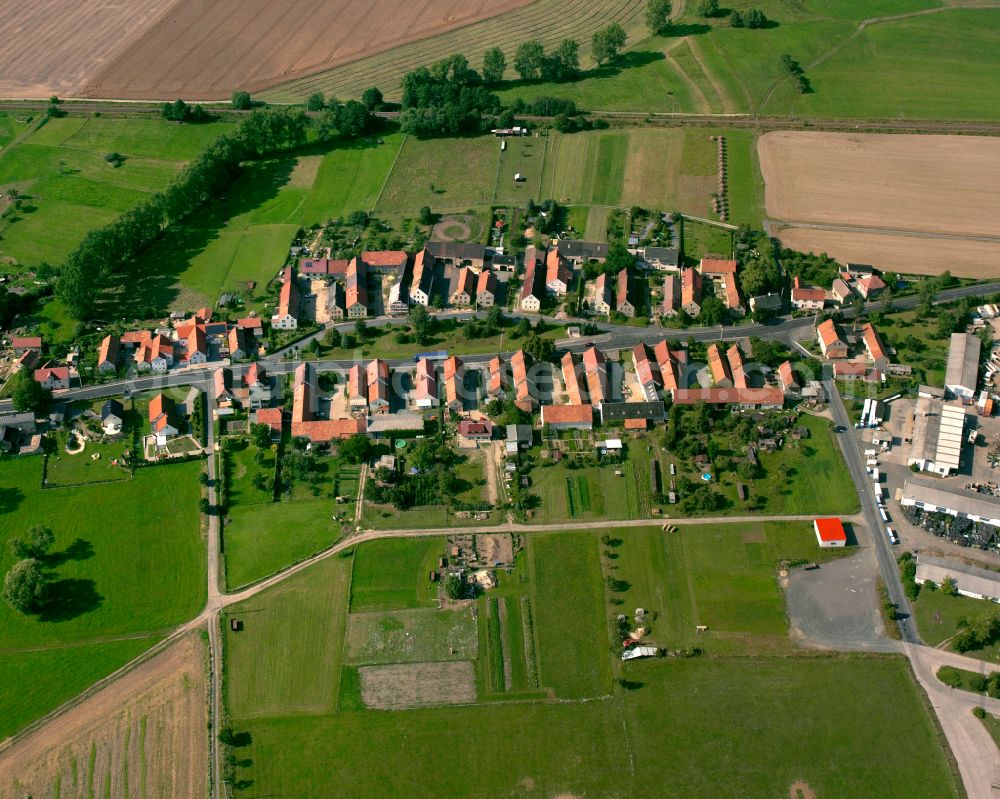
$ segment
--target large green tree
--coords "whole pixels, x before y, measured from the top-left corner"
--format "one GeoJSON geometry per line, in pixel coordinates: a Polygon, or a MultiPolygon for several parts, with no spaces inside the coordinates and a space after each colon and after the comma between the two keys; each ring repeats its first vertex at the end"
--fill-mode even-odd
{"type": "Polygon", "coordinates": [[[23,369],[14,376],[12,383],[12,399],[15,409],[22,412],[27,411],[33,412],[37,416],[44,415],[48,410],[52,397],[52,392],[36,381],[31,371],[27,369],[23,369]]]}
{"type": "Polygon", "coordinates": [[[34,559],[28,558],[16,562],[5,576],[3,587],[3,598],[13,608],[23,613],[29,613],[36,610],[40,607],[44,595],[45,579],[38,561],[34,559]]]}
{"type": "Polygon", "coordinates": [[[503,50],[499,47],[494,47],[485,51],[483,58],[483,67],[482,74],[485,81],[489,83],[496,83],[502,80],[506,67],[506,59],[503,50]]]}
{"type": "Polygon", "coordinates": [[[648,0],[645,12],[645,19],[648,30],[651,34],[662,36],[670,32],[671,22],[672,5],[671,0],[648,0]]]}
{"type": "Polygon", "coordinates": [[[617,58],[626,42],[626,33],[620,24],[612,22],[609,26],[595,32],[592,39],[592,55],[597,64],[605,64],[617,58]]]}
{"type": "Polygon", "coordinates": [[[526,80],[538,78],[544,59],[544,47],[539,40],[528,40],[519,45],[515,53],[513,64],[515,69],[522,79],[526,80]]]}

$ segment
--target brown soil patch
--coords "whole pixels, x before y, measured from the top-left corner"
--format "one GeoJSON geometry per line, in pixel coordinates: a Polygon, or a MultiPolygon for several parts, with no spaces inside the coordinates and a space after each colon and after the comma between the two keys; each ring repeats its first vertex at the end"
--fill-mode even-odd
{"type": "Polygon", "coordinates": [[[62,796],[98,795],[119,798],[142,796],[173,797],[180,799],[207,795],[207,684],[205,670],[205,647],[199,635],[193,633],[0,754],[0,796],[30,796],[40,799],[62,796]]]}
{"type": "Polygon", "coordinates": [[[312,188],[323,160],[323,156],[318,155],[314,156],[303,156],[297,159],[296,163],[289,177],[288,186],[298,188],[312,188]]]}
{"type": "Polygon", "coordinates": [[[988,137],[820,133],[804,132],[771,132],[759,138],[758,147],[766,187],[765,196],[767,212],[772,218],[788,222],[810,222],[923,232],[1000,236],[1000,196],[995,190],[1000,181],[1000,139],[988,137]]]}
{"type": "Polygon", "coordinates": [[[363,667],[359,669],[363,701],[370,708],[392,710],[419,707],[473,703],[476,697],[473,665],[470,661],[447,663],[422,663],[363,667]]]}
{"type": "Polygon", "coordinates": [[[53,94],[74,95],[104,67],[119,55],[173,5],[171,0],[131,0],[127,3],[89,3],[70,0],[35,0],[29,3],[5,4],[0,20],[0,40],[4,43],[0,51],[0,96],[10,98],[46,98],[53,94]]]}
{"type": "Polygon", "coordinates": [[[790,799],[816,799],[816,795],[807,782],[799,780],[791,784],[789,791],[790,799]]]}
{"type": "Polygon", "coordinates": [[[842,263],[850,262],[869,263],[905,274],[939,274],[946,270],[959,277],[996,278],[1000,272],[1000,240],[995,242],[859,232],[851,232],[790,227],[777,229],[775,233],[785,247],[808,252],[825,252],[842,263]]]}
{"type": "Polygon", "coordinates": [[[312,0],[279,0],[264,4],[232,0],[186,0],[177,4],[105,68],[85,90],[86,96],[149,99],[170,99],[181,95],[187,99],[225,99],[237,87],[255,91],[333,67],[497,15],[527,4],[531,0],[432,0],[418,4],[400,4],[392,0],[357,3],[340,0],[319,4],[312,0]]]}

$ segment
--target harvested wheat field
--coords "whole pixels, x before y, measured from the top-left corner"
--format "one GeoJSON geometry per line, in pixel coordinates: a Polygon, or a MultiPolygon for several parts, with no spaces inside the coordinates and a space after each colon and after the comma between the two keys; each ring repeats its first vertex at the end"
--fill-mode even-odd
{"type": "Polygon", "coordinates": [[[244,0],[185,0],[177,4],[97,76],[85,92],[86,96],[132,99],[167,99],[179,96],[189,100],[228,98],[233,89],[259,90],[297,77],[304,76],[469,24],[527,4],[532,0],[431,0],[416,4],[400,4],[394,0],[357,3],[346,0],[279,0],[267,3],[249,3],[244,0]]]}
{"type": "Polygon", "coordinates": [[[765,185],[766,214],[774,221],[791,225],[795,229],[781,235],[786,246],[813,251],[826,251],[840,260],[848,259],[911,272],[950,269],[957,275],[996,275],[995,257],[1000,241],[1000,140],[992,137],[774,132],[759,137],[758,148],[765,185]],[[951,235],[954,239],[899,235],[905,233],[951,235]],[[796,227],[795,223],[815,224],[835,229],[796,227]],[[976,237],[997,238],[997,242],[970,240],[976,237]]]}
{"type": "Polygon", "coordinates": [[[1000,278],[1000,239],[994,242],[965,239],[954,239],[879,233],[852,232],[777,226],[774,232],[784,247],[807,252],[826,253],[841,263],[851,262],[872,264],[884,269],[906,274],[922,274],[937,275],[948,269],[955,277],[982,278],[1000,278]]]}
{"type": "Polygon", "coordinates": [[[185,799],[207,795],[207,719],[205,647],[199,634],[192,633],[69,711],[51,721],[0,754],[0,796],[54,799],[61,796],[150,797],[185,799]]]}
{"type": "Polygon", "coordinates": [[[765,188],[766,211],[771,218],[788,222],[806,222],[972,235],[1000,235],[1000,194],[995,190],[1000,181],[1000,139],[992,137],[775,132],[760,136],[758,147],[765,188]]]}
{"type": "Polygon", "coordinates": [[[120,54],[164,12],[172,6],[171,0],[131,0],[127,3],[73,2],[66,0],[35,0],[24,3],[5,3],[0,21],[0,98],[48,98],[51,94],[74,96],[104,67],[120,54]]]}

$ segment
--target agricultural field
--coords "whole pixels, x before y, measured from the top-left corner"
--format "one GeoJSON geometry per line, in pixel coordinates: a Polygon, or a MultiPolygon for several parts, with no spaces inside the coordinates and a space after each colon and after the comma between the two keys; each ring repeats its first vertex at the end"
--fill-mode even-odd
{"type": "Polygon", "coordinates": [[[939,273],[945,267],[957,275],[986,277],[985,265],[1000,243],[975,237],[996,237],[1000,232],[1000,208],[990,187],[1000,178],[1000,147],[994,139],[984,137],[772,132],[761,137],[758,143],[768,215],[792,228],[780,234],[784,244],[797,249],[828,252],[840,261],[859,260],[910,273],[939,273]]]}
{"type": "Polygon", "coordinates": [[[0,738],[24,726],[149,647],[172,626],[196,615],[205,602],[205,554],[199,531],[197,475],[202,466],[196,462],[138,469],[134,480],[41,491],[41,459],[27,458],[0,463],[0,477],[4,486],[0,503],[0,568],[5,572],[12,565],[13,555],[8,541],[36,524],[47,524],[55,534],[54,550],[43,559],[48,576],[48,601],[39,615],[23,615],[2,604],[0,614],[0,701],[7,710],[0,725],[0,738]]]}
{"type": "Polygon", "coordinates": [[[24,196],[22,210],[0,223],[0,261],[18,270],[36,267],[44,261],[57,266],[90,229],[104,225],[148,195],[165,187],[186,161],[198,154],[206,145],[230,127],[226,122],[181,125],[153,119],[79,117],[50,119],[0,156],[0,190],[15,189],[24,196]],[[116,169],[105,160],[105,154],[118,151],[126,160],[116,169]]]}
{"type": "Polygon", "coordinates": [[[206,648],[198,633],[191,633],[114,683],[102,689],[54,721],[50,721],[5,752],[0,762],[0,794],[41,797],[76,796],[100,796],[112,799],[149,795],[182,799],[206,794],[208,770],[206,648]]]}
{"type": "Polygon", "coordinates": [[[351,590],[351,613],[437,606],[436,587],[427,580],[428,573],[437,567],[438,558],[445,554],[445,539],[436,538],[391,539],[368,542],[359,547],[355,556],[351,590]]]}
{"type": "Polygon", "coordinates": [[[793,783],[804,782],[819,796],[908,796],[917,791],[940,797],[959,797],[959,789],[938,742],[938,732],[902,658],[756,658],[750,664],[744,659],[677,659],[639,663],[629,670],[629,690],[619,689],[611,699],[579,703],[499,703],[470,707],[417,709],[401,713],[362,711],[320,716],[260,719],[244,725],[253,735],[253,744],[244,751],[254,764],[244,772],[258,791],[282,793],[293,790],[312,795],[411,797],[432,795],[549,797],[557,795],[660,797],[665,784],[685,797],[787,796],[793,783]],[[448,750],[450,768],[440,768],[440,752],[448,750]],[[875,763],[868,754],[881,746],[886,752],[875,763]],[[468,735],[468,729],[490,729],[490,736],[468,735]],[[608,768],[609,763],[630,763],[634,768],[608,768]],[[724,772],[732,779],[720,782],[717,775],[724,772]]]}
{"type": "Polygon", "coordinates": [[[0,97],[46,99],[52,95],[77,95],[106,63],[121,53],[171,5],[167,0],[139,0],[126,6],[98,4],[69,4],[62,0],[41,0],[39,2],[8,8],[0,21],[0,37],[7,45],[0,56],[0,97]]]}
{"type": "Polygon", "coordinates": [[[455,660],[475,660],[478,655],[477,625],[474,613],[469,606],[445,610],[425,608],[360,613],[352,612],[348,618],[344,656],[345,662],[351,665],[380,665],[455,660]]]}
{"type": "Polygon", "coordinates": [[[248,281],[257,283],[257,296],[250,299],[259,305],[266,285],[284,265],[290,245],[298,229],[341,217],[353,211],[372,209],[403,140],[401,134],[386,135],[381,145],[365,142],[247,164],[229,195],[186,223],[172,227],[143,257],[144,270],[130,290],[129,303],[156,308],[189,308],[213,303],[224,290],[243,294],[248,281]]]}
{"type": "Polygon", "coordinates": [[[516,47],[528,38],[538,38],[548,47],[553,47],[566,38],[577,38],[581,43],[581,60],[586,66],[593,63],[589,56],[589,45],[593,32],[614,21],[621,23],[631,37],[642,36],[644,3],[638,0],[615,3],[604,0],[536,0],[529,4],[493,18],[421,40],[398,46],[387,52],[367,56],[348,64],[282,83],[260,93],[260,98],[270,102],[300,102],[310,94],[317,91],[343,99],[360,96],[365,87],[377,86],[391,99],[399,99],[403,74],[416,68],[427,65],[457,52],[465,53],[474,69],[481,69],[483,51],[497,45],[505,51],[509,65],[516,47]]]}
{"type": "Polygon", "coordinates": [[[227,609],[223,619],[226,658],[225,701],[230,714],[240,718],[258,718],[277,715],[331,713],[336,708],[350,585],[351,558],[335,556],[326,559],[269,589],[265,593],[227,609]],[[230,629],[230,620],[239,620],[244,627],[237,633],[230,629]]]}

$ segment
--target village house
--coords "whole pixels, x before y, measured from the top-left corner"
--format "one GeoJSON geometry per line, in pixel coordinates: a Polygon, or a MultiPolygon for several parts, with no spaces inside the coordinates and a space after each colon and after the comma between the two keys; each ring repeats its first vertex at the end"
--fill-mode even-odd
{"type": "Polygon", "coordinates": [[[782,298],[780,293],[773,292],[749,298],[749,305],[751,312],[779,312],[782,308],[782,298]]]}
{"type": "Polygon", "coordinates": [[[615,307],[617,312],[629,318],[634,317],[636,313],[635,305],[631,302],[630,297],[632,293],[632,283],[630,274],[628,268],[621,270],[618,274],[616,280],[616,296],[615,307]]]}
{"type": "Polygon", "coordinates": [[[346,294],[343,287],[340,283],[332,282],[326,288],[325,313],[330,320],[337,321],[343,320],[347,317],[346,294]]]}
{"type": "Polygon", "coordinates": [[[564,296],[568,291],[573,279],[573,272],[570,264],[559,255],[558,248],[551,248],[546,255],[546,268],[545,283],[547,290],[558,296],[564,296]]]}
{"type": "Polygon", "coordinates": [[[733,387],[733,379],[728,360],[722,356],[719,346],[714,342],[707,347],[707,358],[711,376],[714,385],[721,387],[733,387]]]}
{"type": "Polygon", "coordinates": [[[654,359],[647,345],[639,342],[632,350],[632,356],[636,379],[642,391],[645,401],[652,401],[657,399],[659,390],[663,384],[658,363],[654,359]]]}
{"type": "Polygon", "coordinates": [[[528,373],[527,357],[523,350],[518,350],[511,357],[510,362],[514,392],[514,401],[517,407],[528,413],[533,413],[537,408],[538,402],[534,385],[528,373]]]}
{"type": "Polygon", "coordinates": [[[495,304],[498,284],[497,279],[493,271],[484,269],[479,273],[476,288],[476,303],[479,308],[487,308],[491,307],[495,304]]]}
{"type": "Polygon", "coordinates": [[[365,251],[361,253],[360,260],[367,269],[377,273],[388,274],[400,274],[407,264],[408,256],[404,251],[394,250],[387,250],[383,251],[365,251]]]}
{"type": "Polygon", "coordinates": [[[873,274],[867,276],[861,277],[857,280],[856,287],[859,294],[866,300],[871,300],[876,298],[885,290],[886,286],[885,282],[877,275],[873,274]]]}
{"type": "Polygon", "coordinates": [[[417,407],[423,409],[437,407],[439,400],[438,387],[434,362],[427,358],[421,358],[417,364],[414,379],[414,402],[417,407]]]}
{"type": "Polygon", "coordinates": [[[751,388],[716,387],[712,388],[676,389],[672,395],[674,404],[683,405],[693,405],[699,403],[711,405],[732,405],[746,409],[782,409],[784,402],[784,396],[782,390],[776,387],[751,388]]]}
{"type": "Polygon", "coordinates": [[[227,337],[227,341],[229,357],[231,361],[239,361],[247,359],[257,351],[257,346],[255,341],[251,343],[251,337],[246,330],[237,326],[233,326],[229,331],[227,337]]]}
{"type": "Polygon", "coordinates": [[[862,329],[862,339],[867,355],[873,362],[876,368],[883,371],[887,368],[890,359],[881,337],[872,324],[866,323],[862,329]]]}
{"type": "Polygon", "coordinates": [[[434,272],[434,259],[425,248],[415,255],[411,282],[409,289],[409,300],[413,304],[428,306],[433,288],[434,272]]]}
{"type": "Polygon", "coordinates": [[[596,279],[594,285],[594,293],[593,310],[598,314],[610,316],[612,309],[614,300],[612,296],[611,285],[611,281],[607,273],[602,273],[596,279]]]}
{"type": "Polygon", "coordinates": [[[431,256],[438,265],[449,266],[471,266],[480,270],[484,264],[486,253],[485,247],[481,244],[456,242],[428,242],[425,247],[426,252],[431,256]]]}
{"type": "Polygon", "coordinates": [[[116,435],[121,432],[125,417],[125,412],[122,403],[115,399],[109,399],[102,405],[101,414],[101,422],[104,433],[108,435],[116,435]]]}
{"type": "Polygon", "coordinates": [[[446,404],[450,411],[459,411],[463,409],[464,379],[463,361],[452,355],[443,363],[443,372],[446,404]]]}
{"type": "Polygon", "coordinates": [[[233,392],[232,375],[232,371],[227,368],[223,367],[216,369],[213,373],[213,394],[216,404],[221,408],[227,409],[233,407],[235,403],[235,396],[233,392]]]}
{"type": "Polygon", "coordinates": [[[834,278],[831,288],[831,293],[834,299],[840,304],[844,304],[850,301],[853,297],[853,292],[848,283],[842,277],[834,278]]]}
{"type": "Polygon", "coordinates": [[[371,413],[388,413],[390,404],[389,397],[390,387],[389,383],[390,377],[390,370],[388,364],[383,360],[376,358],[369,363],[367,369],[368,406],[371,413]]]}
{"type": "Polygon", "coordinates": [[[293,385],[293,396],[291,430],[292,438],[307,438],[314,443],[324,443],[334,440],[348,438],[357,434],[364,434],[367,429],[365,417],[344,419],[316,420],[314,416],[318,405],[317,390],[315,383],[315,373],[311,364],[303,363],[296,370],[293,385]]]}
{"type": "Polygon", "coordinates": [[[257,363],[252,363],[242,377],[242,382],[247,390],[247,404],[252,409],[257,409],[265,407],[270,403],[272,398],[271,381],[264,367],[257,363]]]}
{"type": "Polygon", "coordinates": [[[561,371],[565,392],[566,392],[569,404],[579,405],[583,403],[583,397],[579,377],[580,377],[578,365],[576,363],[572,352],[568,351],[561,357],[561,371]]]}
{"type": "Polygon", "coordinates": [[[30,350],[36,352],[40,352],[42,348],[42,338],[38,336],[16,336],[11,338],[11,343],[15,356],[19,356],[30,350]]]}
{"type": "Polygon", "coordinates": [[[680,378],[678,354],[671,351],[667,340],[665,339],[654,345],[653,351],[663,389],[667,391],[671,391],[679,387],[680,378]]]}
{"type": "Polygon", "coordinates": [[[157,446],[165,446],[171,438],[178,435],[179,431],[171,419],[174,412],[174,403],[172,399],[161,393],[153,397],[148,406],[148,415],[151,427],[157,446]]]}
{"type": "Polygon", "coordinates": [[[345,293],[344,306],[349,319],[359,319],[368,317],[367,274],[365,263],[356,258],[350,260],[347,272],[345,284],[345,293]]]}
{"type": "Polygon", "coordinates": [[[541,410],[541,422],[543,426],[548,426],[553,430],[566,430],[570,429],[587,430],[592,429],[594,410],[592,404],[567,404],[565,405],[542,405],[541,410]]]}
{"type": "Polygon", "coordinates": [[[742,352],[737,344],[733,344],[727,351],[727,359],[730,373],[732,377],[733,386],[741,389],[749,387],[744,360],[742,352]]]}
{"type": "Polygon", "coordinates": [[[181,358],[181,363],[187,365],[194,365],[206,363],[208,359],[208,343],[204,324],[194,322],[190,325],[178,328],[178,340],[184,342],[184,352],[181,358]]]}
{"type": "Polygon", "coordinates": [[[248,317],[237,319],[236,325],[247,332],[247,334],[257,339],[263,338],[263,321],[260,317],[254,316],[248,317]]]}
{"type": "Polygon", "coordinates": [[[799,382],[796,374],[790,361],[787,360],[778,366],[777,372],[779,385],[784,393],[788,393],[796,390],[799,386],[799,382]]]}
{"type": "Polygon", "coordinates": [[[458,271],[449,300],[450,304],[456,306],[470,306],[475,296],[476,275],[470,267],[463,267],[458,271]]]}
{"type": "Polygon", "coordinates": [[[605,355],[592,344],[583,354],[582,361],[587,383],[589,400],[592,405],[598,405],[610,399],[608,373],[605,355]]]}
{"type": "Polygon", "coordinates": [[[48,366],[34,370],[34,379],[43,387],[50,390],[68,389],[70,386],[70,374],[68,366],[48,366]]]}
{"type": "Polygon", "coordinates": [[[545,290],[543,281],[544,275],[541,270],[537,250],[534,246],[528,246],[524,255],[524,276],[520,296],[520,307],[522,311],[536,312],[540,310],[545,290]]]}
{"type": "Polygon", "coordinates": [[[661,310],[661,315],[669,318],[673,318],[677,316],[681,308],[681,280],[679,276],[674,274],[670,274],[665,277],[663,288],[663,296],[661,310]]]}
{"type": "Polygon", "coordinates": [[[561,258],[573,264],[576,269],[588,262],[602,263],[606,262],[609,245],[603,242],[590,242],[578,240],[561,239],[556,242],[557,250],[561,258]]]}
{"type": "Polygon", "coordinates": [[[817,333],[819,343],[823,356],[829,359],[846,358],[848,355],[848,346],[846,340],[842,337],[836,323],[831,319],[827,319],[818,326],[817,333]]]}
{"type": "Polygon", "coordinates": [[[390,286],[387,309],[388,313],[392,316],[404,316],[409,312],[408,292],[408,283],[403,277],[390,286]]]}
{"type": "Polygon", "coordinates": [[[350,368],[348,375],[348,395],[349,407],[353,410],[358,410],[367,409],[368,402],[367,372],[360,364],[356,363],[350,368]]]}
{"type": "Polygon", "coordinates": [[[702,274],[693,268],[682,269],[681,276],[681,307],[688,316],[697,317],[701,310],[702,274]]]}
{"type": "Polygon", "coordinates": [[[822,310],[825,304],[826,294],[823,289],[812,287],[805,287],[802,285],[799,276],[794,276],[791,294],[791,303],[793,308],[801,310],[822,310]]]}
{"type": "Polygon", "coordinates": [[[285,269],[281,288],[279,294],[278,305],[275,312],[272,316],[271,323],[272,327],[279,330],[293,330],[297,328],[299,313],[299,306],[300,300],[296,274],[294,267],[290,266],[285,269]]]}
{"type": "Polygon", "coordinates": [[[280,441],[282,433],[283,412],[281,408],[260,408],[251,416],[251,421],[255,424],[263,424],[268,426],[271,432],[270,435],[272,443],[280,441]]]}
{"type": "Polygon", "coordinates": [[[702,276],[711,278],[722,289],[721,298],[731,314],[742,316],[746,313],[740,299],[737,283],[737,262],[733,260],[726,260],[706,258],[702,258],[698,268],[702,276]]]}
{"type": "Polygon", "coordinates": [[[473,442],[488,441],[492,439],[493,435],[493,424],[489,419],[472,420],[465,419],[458,423],[458,435],[463,438],[473,442]]]}
{"type": "Polygon", "coordinates": [[[678,249],[670,247],[646,247],[642,250],[641,263],[647,268],[662,271],[673,271],[679,269],[679,253],[678,249]]]}
{"type": "Polygon", "coordinates": [[[97,362],[97,369],[99,373],[104,374],[113,373],[117,371],[118,366],[121,354],[121,344],[119,338],[109,335],[102,340],[99,350],[97,362]]]}
{"type": "Polygon", "coordinates": [[[651,423],[662,422],[666,420],[666,414],[665,403],[661,400],[654,401],[616,402],[603,402],[599,407],[599,412],[602,425],[622,423],[623,425],[630,420],[641,419],[651,423]]]}
{"type": "Polygon", "coordinates": [[[511,378],[509,370],[509,364],[503,360],[499,355],[490,360],[488,364],[487,397],[490,399],[505,399],[507,390],[511,382],[511,378]]]}

